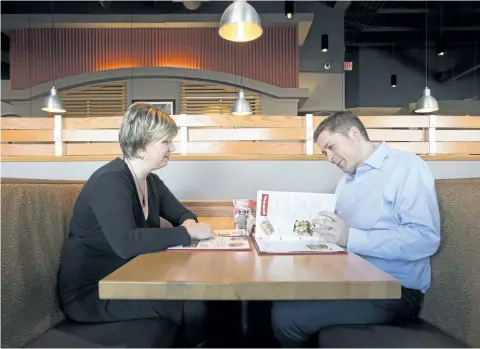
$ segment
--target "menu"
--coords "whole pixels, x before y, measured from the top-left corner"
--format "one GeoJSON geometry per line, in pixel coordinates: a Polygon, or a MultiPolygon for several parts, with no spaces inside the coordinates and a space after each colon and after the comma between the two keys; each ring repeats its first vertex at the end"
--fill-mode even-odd
{"type": "Polygon", "coordinates": [[[319,215],[320,211],[334,212],[337,198],[335,194],[271,191],[257,191],[256,226],[254,240],[257,249],[260,254],[284,254],[307,253],[338,253],[347,252],[343,248],[326,240],[315,231],[316,224],[324,218],[319,215]]]}
{"type": "Polygon", "coordinates": [[[204,240],[194,241],[189,245],[185,246],[178,246],[170,247],[168,250],[215,250],[237,250],[235,251],[251,250],[250,240],[247,235],[246,230],[242,229],[227,229],[225,230],[214,230],[215,235],[213,238],[204,240]]]}

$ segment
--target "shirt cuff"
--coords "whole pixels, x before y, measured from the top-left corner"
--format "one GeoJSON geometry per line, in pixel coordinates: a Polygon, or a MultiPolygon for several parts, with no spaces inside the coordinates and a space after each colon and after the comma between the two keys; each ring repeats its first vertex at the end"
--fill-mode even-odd
{"type": "Polygon", "coordinates": [[[368,241],[366,231],[358,229],[353,228],[349,228],[349,234],[347,242],[347,250],[356,253],[360,253],[366,249],[368,245],[368,241]]]}

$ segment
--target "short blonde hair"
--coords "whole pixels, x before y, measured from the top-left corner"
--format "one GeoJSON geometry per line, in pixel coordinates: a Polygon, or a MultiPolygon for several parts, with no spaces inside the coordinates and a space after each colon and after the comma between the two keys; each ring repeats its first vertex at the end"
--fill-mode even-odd
{"type": "Polygon", "coordinates": [[[162,140],[169,140],[174,138],[178,132],[178,128],[174,120],[168,114],[158,107],[144,103],[135,103],[131,105],[123,116],[119,132],[119,141],[122,152],[125,157],[140,157],[140,153],[152,142],[162,140]]]}

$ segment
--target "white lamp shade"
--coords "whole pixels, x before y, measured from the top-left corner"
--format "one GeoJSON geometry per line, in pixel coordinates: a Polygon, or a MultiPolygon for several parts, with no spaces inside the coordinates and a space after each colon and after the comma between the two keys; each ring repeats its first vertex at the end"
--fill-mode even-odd
{"type": "Polygon", "coordinates": [[[237,99],[232,106],[232,109],[231,114],[234,115],[243,115],[243,116],[252,114],[252,111],[250,105],[244,96],[244,92],[241,90],[237,99]]]}
{"type": "Polygon", "coordinates": [[[44,101],[43,102],[42,107],[41,109],[46,112],[53,113],[63,113],[67,112],[60,97],[57,93],[55,86],[53,86],[50,92],[50,95],[46,97],[44,101]]]}
{"type": "Polygon", "coordinates": [[[417,103],[416,105],[415,112],[418,113],[430,113],[439,110],[438,102],[436,100],[430,93],[430,88],[426,87],[423,92],[423,95],[417,103]]]}
{"type": "Polygon", "coordinates": [[[227,7],[227,8],[222,15],[219,27],[219,34],[223,39],[235,42],[245,42],[254,40],[260,37],[263,32],[259,15],[253,7],[244,0],[237,0],[227,7]]]}

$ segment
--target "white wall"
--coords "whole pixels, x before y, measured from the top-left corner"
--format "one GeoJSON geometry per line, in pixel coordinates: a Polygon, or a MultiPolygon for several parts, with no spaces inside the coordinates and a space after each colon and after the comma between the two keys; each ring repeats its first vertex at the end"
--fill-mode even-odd
{"type": "Polygon", "coordinates": [[[310,93],[310,96],[306,102],[301,106],[300,111],[305,112],[328,111],[332,111],[343,110],[345,107],[345,102],[344,73],[299,73],[299,87],[308,89],[310,93]]]}
{"type": "MultiPolygon", "coordinates": [[[[333,192],[335,186],[342,174],[339,169],[325,161],[171,161],[168,166],[157,172],[166,184],[179,199],[204,200],[228,200],[236,198],[242,198],[255,199],[257,190],[277,190],[294,191],[333,192]]],[[[3,162],[1,166],[1,177],[52,179],[85,180],[98,168],[107,162],[40,162],[36,163],[28,162],[3,162]]],[[[428,161],[428,165],[437,179],[450,178],[467,178],[480,177],[480,161],[428,161]]]]}

